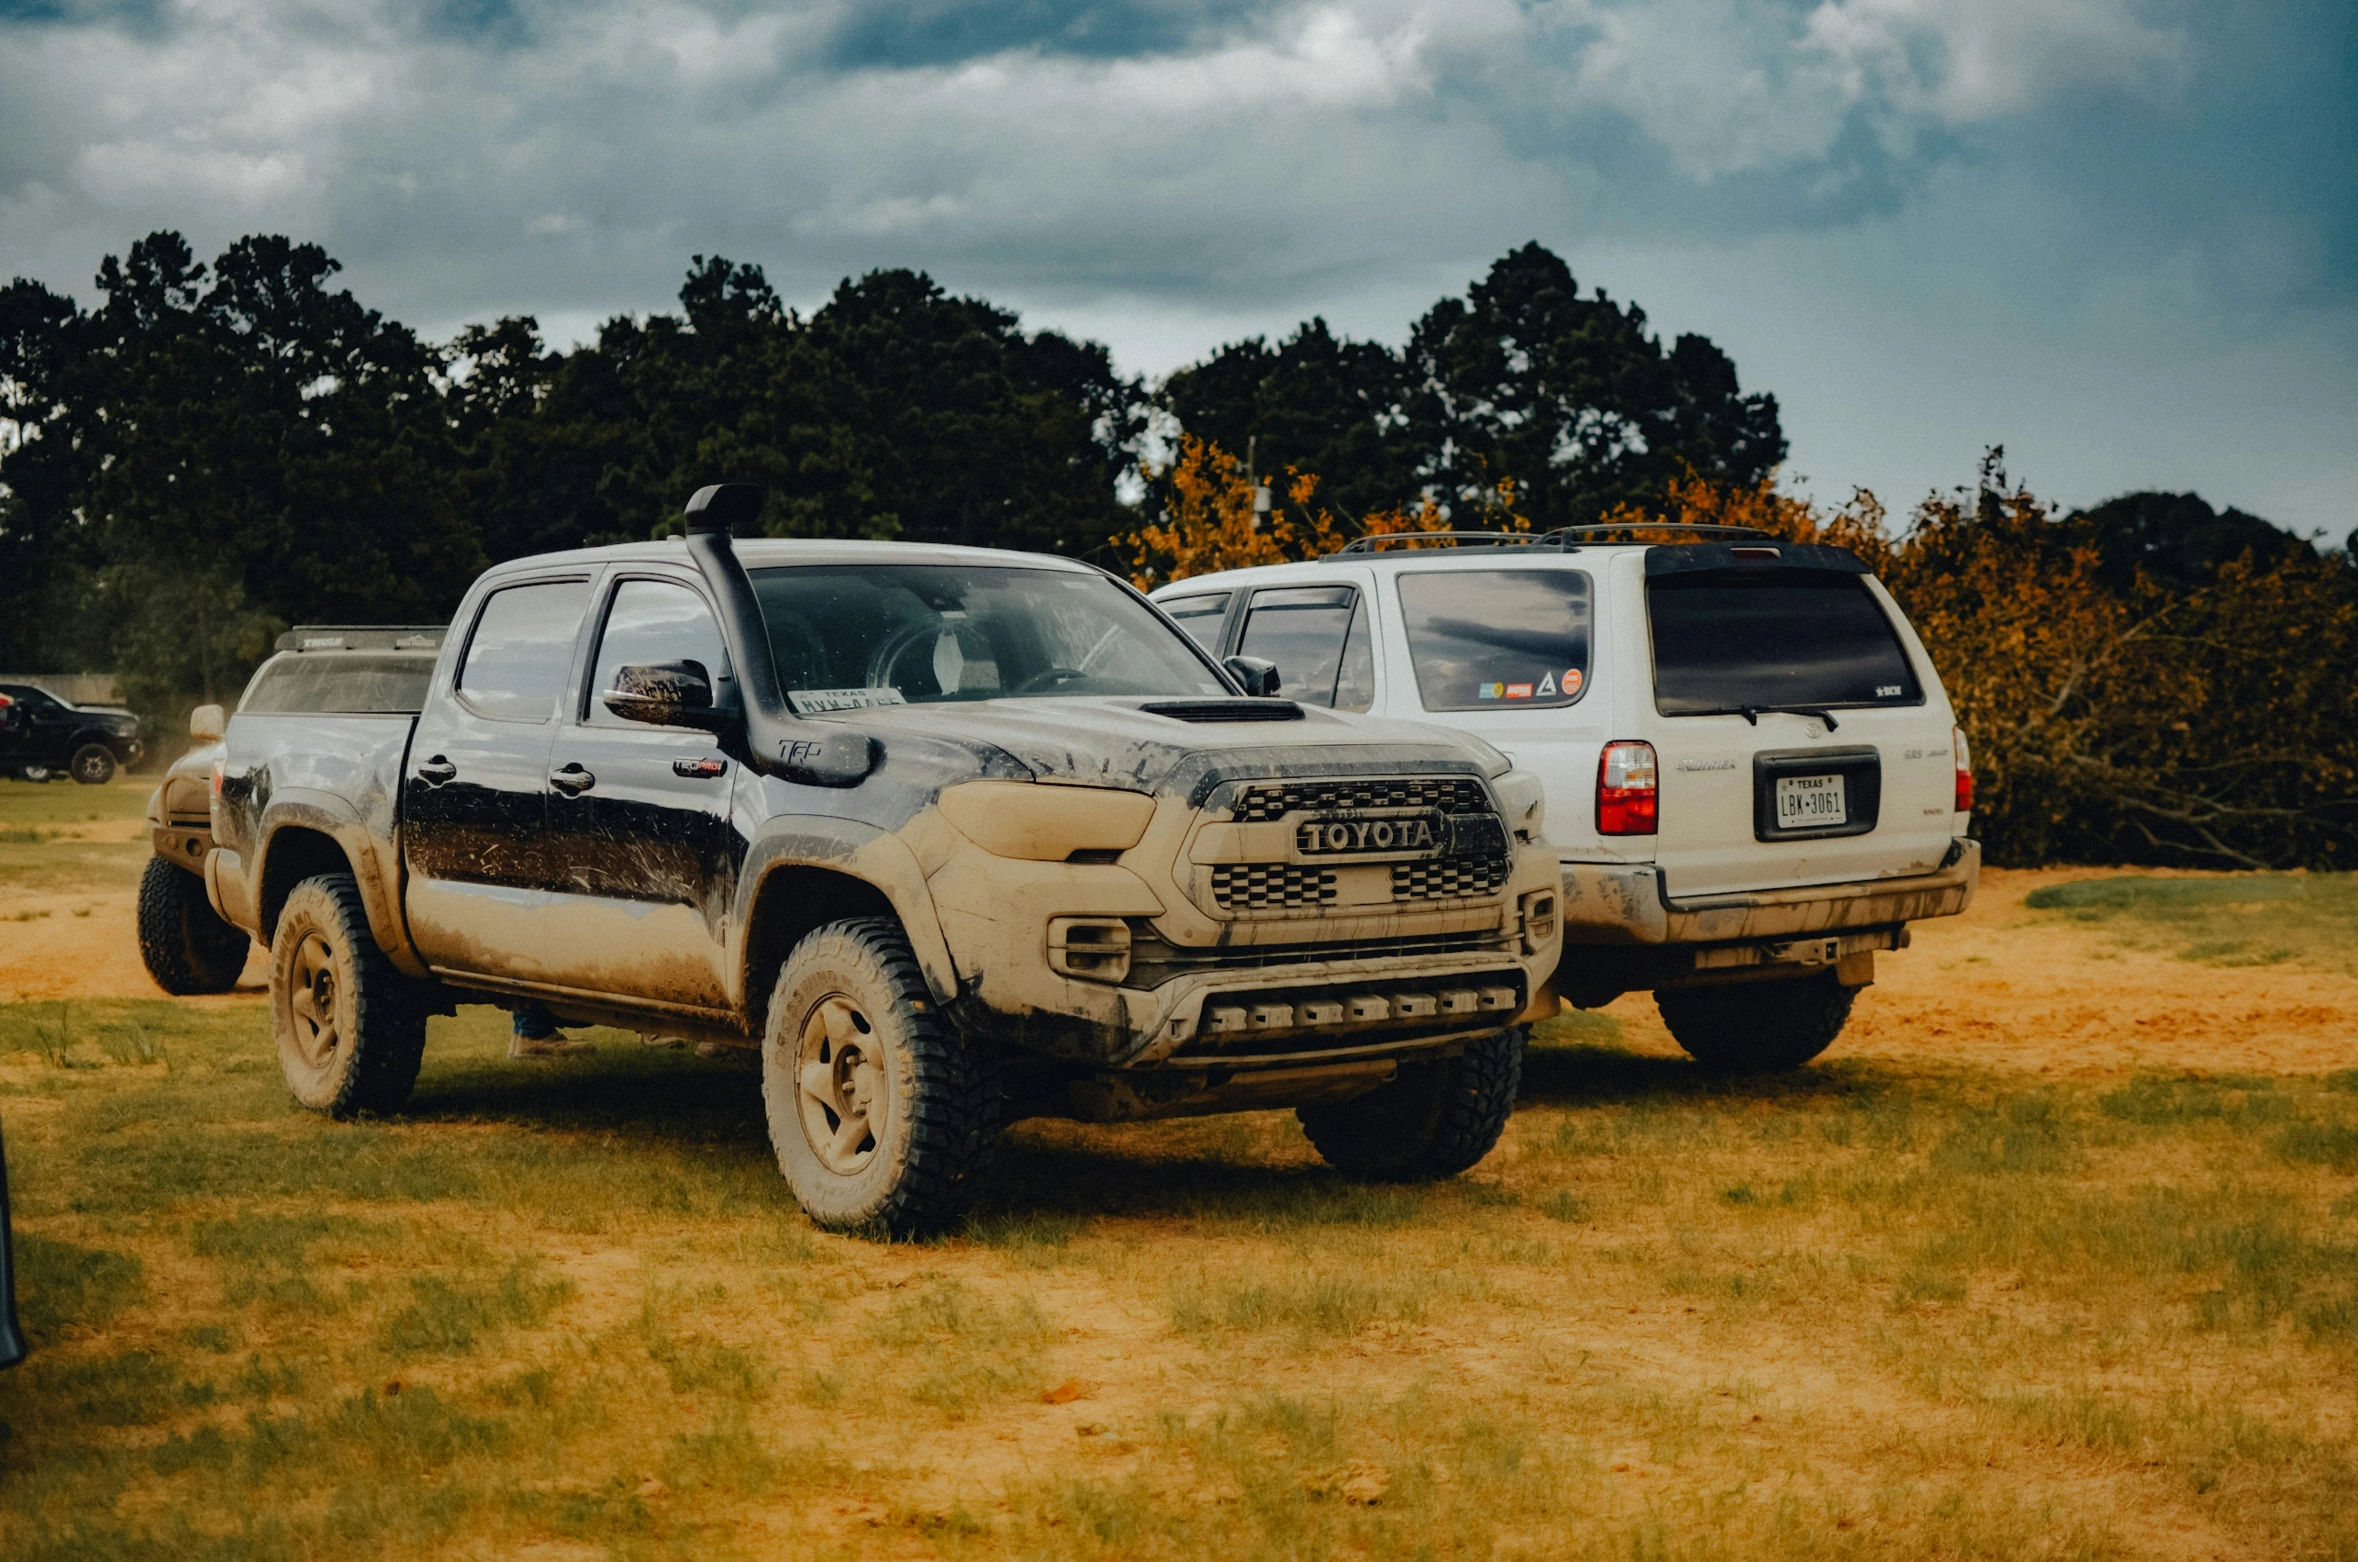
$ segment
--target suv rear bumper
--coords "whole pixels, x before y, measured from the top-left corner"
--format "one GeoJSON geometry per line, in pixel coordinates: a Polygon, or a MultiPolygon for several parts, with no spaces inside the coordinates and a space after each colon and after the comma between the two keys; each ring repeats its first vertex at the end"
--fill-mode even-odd
{"type": "Polygon", "coordinates": [[[1699,944],[1799,937],[1881,927],[1961,913],[1969,906],[1978,882],[1981,853],[1977,840],[1958,838],[1942,868],[1925,875],[1788,889],[1676,899],[1666,893],[1660,870],[1650,867],[1565,862],[1562,871],[1565,946],[1699,944]]]}

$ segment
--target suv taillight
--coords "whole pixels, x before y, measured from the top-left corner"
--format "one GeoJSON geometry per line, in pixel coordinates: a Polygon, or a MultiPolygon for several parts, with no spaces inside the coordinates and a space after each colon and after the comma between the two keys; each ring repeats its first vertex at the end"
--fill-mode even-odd
{"type": "Polygon", "coordinates": [[[1601,752],[1596,793],[1596,812],[1599,834],[1610,836],[1656,835],[1657,831],[1657,759],[1650,742],[1624,740],[1608,743],[1601,752]]]}
{"type": "Polygon", "coordinates": [[[1953,747],[1955,767],[1954,792],[1954,811],[1960,813],[1970,812],[1974,806],[1974,781],[1967,738],[1961,728],[1953,728],[1953,747]]]}

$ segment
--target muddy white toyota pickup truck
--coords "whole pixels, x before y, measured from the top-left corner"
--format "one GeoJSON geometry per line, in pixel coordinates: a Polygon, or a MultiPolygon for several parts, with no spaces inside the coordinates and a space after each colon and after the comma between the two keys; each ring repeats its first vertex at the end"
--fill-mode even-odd
{"type": "Polygon", "coordinates": [[[1561,860],[1566,942],[1554,985],[1568,1003],[1596,1008],[1629,991],[1651,991],[1670,1033],[1695,1058],[1723,1069],[1781,1069],[1807,1063],[1837,1038],[1880,953],[1907,947],[1909,922],[1964,911],[1978,881],[1969,754],[1934,666],[1901,610],[1853,552],[1787,543],[1742,527],[1594,528],[1524,539],[1477,533],[1366,538],[1318,561],[1200,576],[1159,589],[1154,598],[1213,654],[1242,654],[1276,663],[1286,697],[1472,733],[1499,747],[1546,786],[1546,834],[1561,860]]]}
{"type": "Polygon", "coordinates": [[[1513,1104],[1529,1017],[1553,1011],[1560,889],[1538,782],[1478,739],[1265,697],[1270,668],[1215,660],[1122,582],[1071,561],[974,549],[731,539],[761,508],[761,490],[721,485],[690,502],[685,539],[518,559],[486,573],[464,599],[416,715],[237,713],[228,723],[204,876],[217,911],[269,941],[279,1058],[297,1100],[332,1115],[399,1106],[418,1071],[427,1015],[460,1002],[540,1005],[562,1020],[759,1047],[770,1138],[794,1194],[819,1223],[900,1234],[938,1228],[959,1216],[999,1124],[1022,1114],[1114,1120],[1293,1106],[1321,1155],[1352,1174],[1400,1179],[1455,1174],[1488,1152],[1513,1104]]]}

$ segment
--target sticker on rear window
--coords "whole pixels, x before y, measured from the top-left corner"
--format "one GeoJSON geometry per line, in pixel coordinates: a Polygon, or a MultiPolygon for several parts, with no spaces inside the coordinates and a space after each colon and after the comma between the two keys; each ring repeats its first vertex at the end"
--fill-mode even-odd
{"type": "Polygon", "coordinates": [[[849,688],[789,691],[789,697],[798,714],[816,714],[889,706],[903,705],[907,702],[899,689],[891,687],[849,688]]]}
{"type": "Polygon", "coordinates": [[[1544,675],[1535,692],[1538,698],[1550,698],[1556,696],[1557,690],[1552,672],[1544,675]]]}
{"type": "Polygon", "coordinates": [[[1582,669],[1575,667],[1566,669],[1561,686],[1562,695],[1569,696],[1579,693],[1584,681],[1584,675],[1582,669]]]}
{"type": "Polygon", "coordinates": [[[1527,682],[1521,683],[1510,683],[1505,686],[1505,697],[1511,699],[1527,699],[1533,697],[1533,685],[1527,682]]]}

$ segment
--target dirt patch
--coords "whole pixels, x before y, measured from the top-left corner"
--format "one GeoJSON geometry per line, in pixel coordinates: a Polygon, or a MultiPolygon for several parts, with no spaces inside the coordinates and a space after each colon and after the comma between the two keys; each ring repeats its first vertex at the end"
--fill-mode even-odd
{"type": "MultiPolygon", "coordinates": [[[[2097,876],[2106,870],[2081,869],[1985,870],[1974,906],[1962,916],[1912,924],[1913,947],[1878,957],[1877,984],[1863,995],[1831,1057],[1868,1056],[2083,1077],[2154,1070],[2322,1073],[2358,1063],[2358,979],[2291,966],[2256,969],[2207,966],[2124,945],[2107,931],[2027,909],[2024,898],[2041,886],[2097,876]]],[[[1679,1056],[1648,995],[1626,996],[1604,1011],[1622,1024],[1622,1044],[1653,1055],[1679,1056]]]]}
{"type": "MultiPolygon", "coordinates": [[[[165,996],[147,972],[137,949],[136,897],[83,891],[64,893],[0,889],[0,1001],[157,998],[165,996]]],[[[259,994],[267,984],[267,957],[257,945],[240,980],[238,994],[259,994]]],[[[222,998],[189,1000],[201,1004],[237,1001],[234,994],[222,998]]]]}

